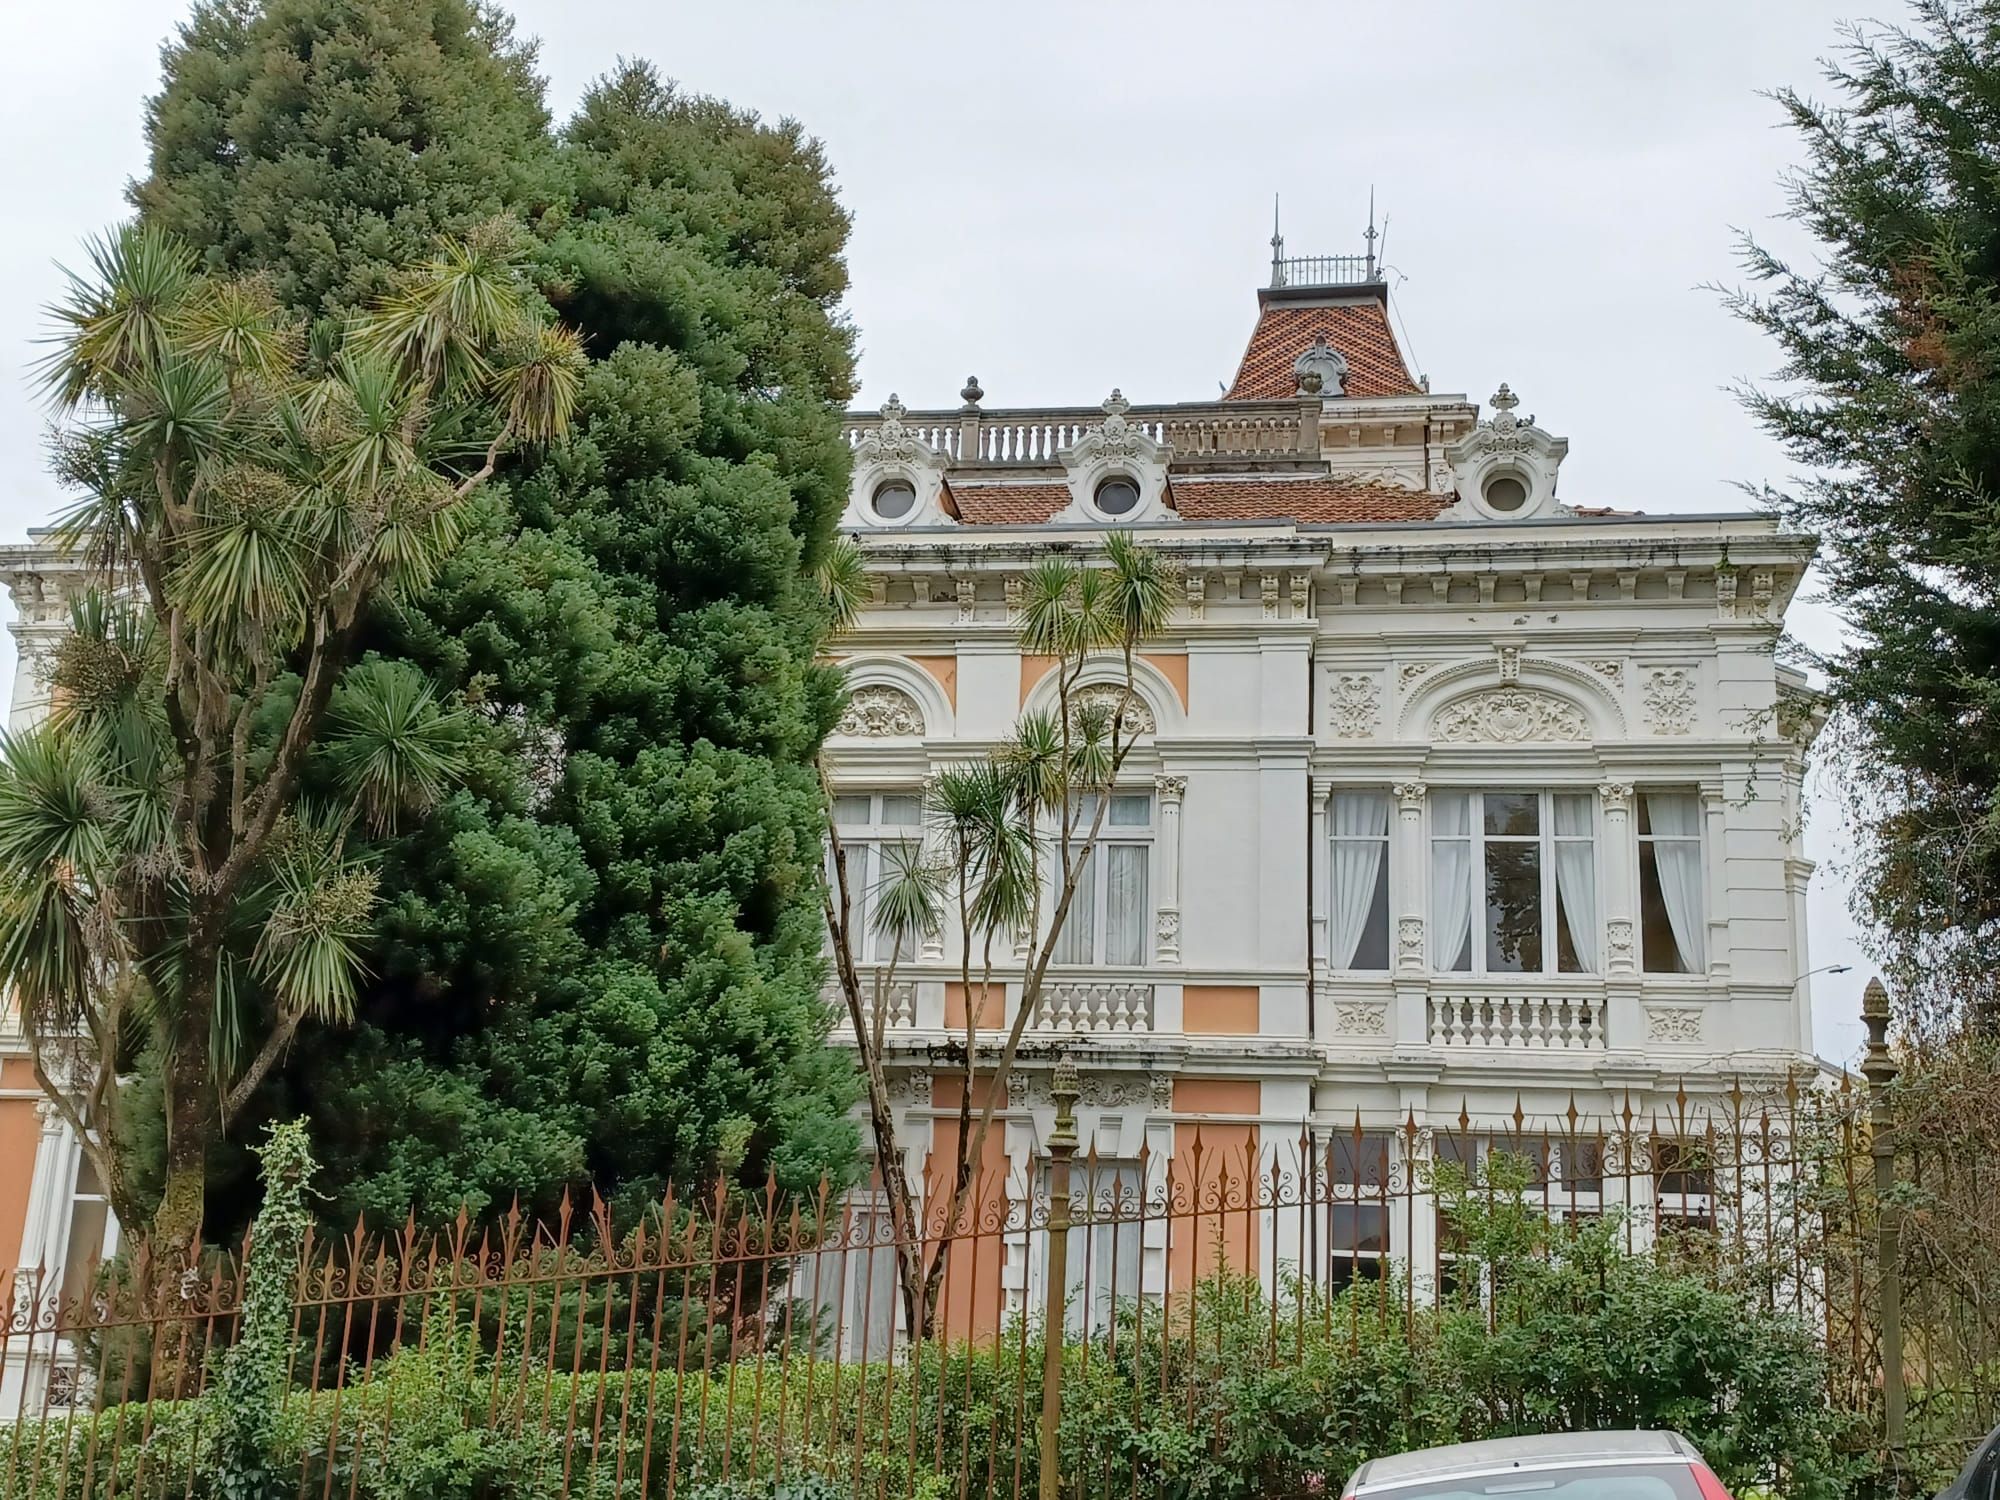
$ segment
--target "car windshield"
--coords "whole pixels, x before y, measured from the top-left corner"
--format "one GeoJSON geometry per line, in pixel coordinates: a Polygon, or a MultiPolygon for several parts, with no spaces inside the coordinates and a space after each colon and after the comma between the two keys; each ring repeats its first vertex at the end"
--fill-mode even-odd
{"type": "Polygon", "coordinates": [[[1383,1487],[1379,1492],[1383,1500],[1540,1500],[1701,1500],[1699,1487],[1691,1469],[1685,1464],[1580,1463],[1561,1467],[1504,1470],[1477,1476],[1446,1476],[1383,1487]]]}

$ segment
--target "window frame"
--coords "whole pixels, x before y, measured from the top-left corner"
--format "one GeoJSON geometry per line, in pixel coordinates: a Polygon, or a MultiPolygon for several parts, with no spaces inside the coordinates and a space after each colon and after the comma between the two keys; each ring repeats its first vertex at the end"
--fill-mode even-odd
{"type": "MultiPolygon", "coordinates": [[[[874,920],[877,887],[881,878],[879,859],[881,848],[889,844],[912,843],[922,848],[925,832],[922,791],[904,787],[836,788],[833,795],[832,822],[849,862],[849,893],[854,929],[860,940],[853,961],[858,965],[884,965],[892,960],[874,920]],[[883,821],[884,803],[889,799],[907,799],[915,804],[913,821],[893,824],[883,821]],[[839,815],[842,799],[865,798],[869,805],[868,821],[859,824],[842,821],[839,815]],[[867,866],[860,879],[855,879],[854,856],[856,850],[867,850],[867,866]]],[[[897,964],[907,964],[917,957],[916,951],[906,951],[894,957],[897,964]]]]}
{"type": "MultiPolygon", "coordinates": [[[[1326,834],[1321,855],[1326,861],[1324,918],[1327,946],[1331,947],[1337,898],[1335,853],[1340,844],[1379,843],[1383,852],[1375,883],[1381,900],[1381,945],[1384,961],[1378,966],[1332,966],[1329,952],[1324,958],[1330,975],[1382,978],[1396,968],[1394,907],[1398,872],[1396,858],[1397,805],[1394,792],[1388,785],[1355,783],[1334,786],[1328,793],[1323,811],[1326,834]],[[1342,795],[1378,793],[1388,800],[1383,833],[1377,837],[1338,834],[1333,804],[1342,795]]],[[[1373,934],[1365,929],[1356,956],[1366,948],[1373,934]]],[[[1375,914],[1372,896],[1369,917],[1375,914]]]]}
{"type": "Polygon", "coordinates": [[[1471,897],[1469,901],[1467,938],[1470,962],[1467,968],[1436,968],[1431,961],[1431,943],[1426,942],[1425,962],[1433,977],[1453,978],[1566,977],[1584,979],[1604,977],[1603,933],[1598,933],[1599,966],[1563,969],[1559,928],[1562,921],[1556,857],[1559,842],[1587,842],[1581,836],[1556,833],[1555,806],[1557,797],[1584,797],[1590,813],[1591,874],[1601,929],[1605,907],[1604,817],[1593,788],[1556,785],[1513,786],[1489,785],[1433,786],[1426,804],[1424,892],[1427,925],[1437,919],[1431,906],[1437,843],[1466,841],[1471,849],[1471,897]],[[1493,842],[1536,848],[1538,863],[1542,964],[1536,969],[1488,968],[1487,885],[1487,843],[1493,842]],[[1490,835],[1485,830],[1485,800],[1489,796],[1537,796],[1537,831],[1534,836],[1490,835]],[[1461,835],[1436,832],[1435,801],[1442,794],[1469,798],[1468,833],[1461,835]]]}
{"type": "MultiPolygon", "coordinates": [[[[1097,839],[1086,855],[1089,868],[1090,932],[1087,957],[1068,958],[1062,950],[1074,929],[1075,907],[1057,943],[1051,966],[1064,969],[1147,968],[1154,962],[1155,942],[1153,915],[1157,884],[1159,802],[1151,787],[1112,786],[1104,795],[1110,798],[1143,798],[1147,806],[1146,824],[1114,825],[1108,808],[1097,839]],[[1105,958],[1108,931],[1107,916],[1110,883],[1105,877],[1105,849],[1115,846],[1144,848],[1145,890],[1139,913],[1139,957],[1134,961],[1114,961],[1105,958]]],[[[1055,858],[1050,860],[1050,876],[1059,881],[1060,829],[1052,830],[1050,840],[1055,858]]],[[[1086,834],[1096,810],[1087,804],[1078,826],[1086,834]]],[[[1051,921],[1058,889],[1051,892],[1049,909],[1051,921]]],[[[1098,793],[1085,793],[1083,797],[1094,800],[1098,793]]]]}
{"type": "Polygon", "coordinates": [[[1699,785],[1688,783],[1660,783],[1635,786],[1632,799],[1634,919],[1639,974],[1648,981],[1663,979],[1699,980],[1705,978],[1714,959],[1709,954],[1700,968],[1689,966],[1673,937],[1657,860],[1657,846],[1662,842],[1695,846],[1700,907],[1696,917],[1697,926],[1704,931],[1711,917],[1710,907],[1707,803],[1699,785]],[[1691,796],[1697,812],[1695,834],[1659,834],[1643,826],[1651,822],[1645,799],[1649,793],[1691,796]],[[1648,847],[1653,851],[1654,884],[1660,891],[1659,923],[1666,927],[1681,967],[1657,968],[1650,966],[1647,956],[1648,917],[1646,870],[1648,847]]]}

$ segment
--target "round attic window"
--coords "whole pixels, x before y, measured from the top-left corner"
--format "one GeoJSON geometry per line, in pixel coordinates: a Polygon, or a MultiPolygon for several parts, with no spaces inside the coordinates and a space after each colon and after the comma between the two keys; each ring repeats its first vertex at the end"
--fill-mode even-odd
{"type": "Polygon", "coordinates": [[[1093,499],[1096,508],[1103,514],[1109,516],[1122,516],[1136,509],[1141,498],[1137,483],[1129,477],[1119,475],[1109,477],[1101,481],[1096,488],[1093,499]]]}
{"type": "Polygon", "coordinates": [[[1501,473],[1490,478],[1484,483],[1483,496],[1486,505],[1495,512],[1510,513],[1520,510],[1526,503],[1528,498],[1528,487],[1520,476],[1510,473],[1501,473]]]}
{"type": "Polygon", "coordinates": [[[873,493],[871,502],[875,515],[884,520],[896,520],[907,516],[914,508],[916,501],[914,487],[906,480],[890,478],[877,485],[873,493]]]}

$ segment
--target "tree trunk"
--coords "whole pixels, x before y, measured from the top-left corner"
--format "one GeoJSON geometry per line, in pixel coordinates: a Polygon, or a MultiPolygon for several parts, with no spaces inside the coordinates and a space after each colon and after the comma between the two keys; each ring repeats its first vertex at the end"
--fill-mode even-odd
{"type": "Polygon", "coordinates": [[[190,1263],[198,1245],[204,1210],[206,1154],[217,1125],[218,1104],[209,1065],[208,995],[193,993],[199,986],[190,986],[189,1013],[167,1038],[169,1054],[162,1074],[166,1131],[166,1165],[163,1192],[151,1223],[152,1250],[157,1263],[183,1268],[190,1263]]]}

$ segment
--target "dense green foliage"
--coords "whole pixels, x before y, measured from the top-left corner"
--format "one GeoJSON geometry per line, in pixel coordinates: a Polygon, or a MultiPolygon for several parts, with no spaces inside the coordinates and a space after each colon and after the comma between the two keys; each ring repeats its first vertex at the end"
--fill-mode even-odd
{"type": "Polygon", "coordinates": [[[1988,993],[2000,946],[2000,497],[2000,182],[1992,168],[2000,149],[2000,5],[1993,0],[1918,0],[1911,30],[1857,29],[1827,72],[1835,100],[1824,105],[1788,89],[1777,95],[1804,144],[1805,162],[1792,180],[1791,217],[1818,241],[1821,266],[1797,269],[1753,245],[1748,268],[1764,290],[1734,303],[1782,352],[1780,384],[1748,396],[1752,410],[1807,472],[1790,491],[1771,497],[1787,520],[1820,535],[1828,597],[1850,624],[1851,642],[1824,663],[1841,716],[1834,747],[1860,800],[1861,906],[1903,985],[1932,1015],[1956,1015],[1988,993]]]}
{"type": "MultiPolygon", "coordinates": [[[[472,719],[466,777],[431,819],[390,849],[358,1027],[312,1037],[268,1089],[267,1114],[307,1113],[338,1220],[496,1212],[515,1197],[542,1213],[591,1184],[628,1203],[720,1169],[799,1185],[850,1170],[852,1066],[827,1047],[816,911],[821,808],[810,756],[835,708],[836,682],[813,662],[825,615],[809,577],[844,496],[846,462],[835,415],[852,388],[852,335],[839,316],[846,223],[817,145],[801,133],[674,90],[633,64],[594,87],[564,131],[550,133],[531,59],[497,16],[456,0],[274,0],[203,5],[167,56],[167,83],[151,114],[152,174],[133,191],[145,216],[183,227],[220,266],[267,273],[282,298],[311,317],[336,313],[367,293],[405,239],[501,211],[526,225],[539,288],[593,357],[568,445],[504,470],[432,591],[414,607],[377,615],[368,644],[385,658],[412,662],[472,719]]],[[[218,1221],[245,1211],[241,1161],[223,1166],[218,1221]]]]}

